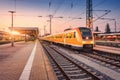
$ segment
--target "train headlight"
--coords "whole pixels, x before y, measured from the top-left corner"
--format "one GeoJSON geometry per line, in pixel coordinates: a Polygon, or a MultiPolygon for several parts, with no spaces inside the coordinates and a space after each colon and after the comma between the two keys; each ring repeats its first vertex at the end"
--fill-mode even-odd
{"type": "Polygon", "coordinates": [[[91,44],[94,44],[93,40],[92,42],[91,40],[91,44]]]}
{"type": "Polygon", "coordinates": [[[85,44],[86,42],[87,41],[82,41],[82,44],[85,44]]]}
{"type": "Polygon", "coordinates": [[[87,35],[86,37],[87,41],[89,38],[87,35]]]}

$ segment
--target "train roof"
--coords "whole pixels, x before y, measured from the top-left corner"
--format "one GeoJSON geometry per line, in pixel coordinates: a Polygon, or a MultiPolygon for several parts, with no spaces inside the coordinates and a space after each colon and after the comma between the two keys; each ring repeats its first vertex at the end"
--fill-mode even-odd
{"type": "Polygon", "coordinates": [[[64,32],[70,30],[74,29],[72,28],[68,28],[64,30],[64,32]]]}
{"type": "Polygon", "coordinates": [[[86,27],[78,27],[74,28],[68,28],[63,31],[65,32],[56,33],[48,35],[44,35],[43,37],[48,37],[53,35],[57,35],[71,31],[70,32],[72,31],[70,30],[74,30],[82,28],[86,28],[89,29],[86,27]]]}
{"type": "Polygon", "coordinates": [[[63,31],[65,32],[66,31],[78,29],[85,28],[89,29],[86,27],[77,27],[75,28],[68,28],[63,31]]]}

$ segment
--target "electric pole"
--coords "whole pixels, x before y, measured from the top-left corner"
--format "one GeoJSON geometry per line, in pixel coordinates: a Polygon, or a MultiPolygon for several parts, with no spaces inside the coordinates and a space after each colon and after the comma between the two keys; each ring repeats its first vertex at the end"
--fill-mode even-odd
{"type": "Polygon", "coordinates": [[[44,26],[44,35],[46,35],[46,26],[44,26]]]}
{"type": "Polygon", "coordinates": [[[50,21],[50,35],[52,31],[52,28],[51,30],[52,25],[52,23],[51,25],[52,21],[53,15],[49,15],[50,21]]]}
{"type": "Polygon", "coordinates": [[[93,30],[93,11],[92,4],[92,0],[86,0],[86,27],[91,28],[89,29],[93,30]]]}
{"type": "MultiPolygon", "coordinates": [[[[11,31],[12,33],[14,29],[13,28],[13,13],[15,13],[15,11],[7,11],[10,12],[12,16],[11,21],[11,31]]],[[[11,34],[11,46],[14,47],[14,36],[15,35],[11,34]]]]}

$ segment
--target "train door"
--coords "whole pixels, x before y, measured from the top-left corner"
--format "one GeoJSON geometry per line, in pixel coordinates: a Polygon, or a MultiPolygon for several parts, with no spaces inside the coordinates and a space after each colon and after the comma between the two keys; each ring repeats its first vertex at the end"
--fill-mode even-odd
{"type": "Polygon", "coordinates": [[[66,44],[66,32],[64,35],[64,42],[62,43],[66,44]]]}

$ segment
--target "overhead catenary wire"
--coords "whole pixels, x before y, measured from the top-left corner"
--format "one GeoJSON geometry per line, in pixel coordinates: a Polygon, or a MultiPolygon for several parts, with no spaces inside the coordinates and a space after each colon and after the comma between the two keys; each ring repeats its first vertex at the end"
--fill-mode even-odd
{"type": "Polygon", "coordinates": [[[108,0],[103,0],[93,6],[94,8],[99,6],[106,2],[108,0]]]}
{"type": "Polygon", "coordinates": [[[50,11],[52,2],[53,1],[49,0],[48,3],[48,11],[50,11]]]}
{"type": "MultiPolygon", "coordinates": [[[[67,23],[72,21],[76,19],[74,18],[79,18],[79,16],[84,15],[82,14],[86,13],[81,11],[85,9],[81,8],[83,9],[79,11],[83,12],[82,13],[78,15],[77,15],[73,18],[71,17],[67,17],[71,20],[69,20],[61,24],[63,25],[67,24],[67,23]]],[[[79,2],[81,1],[77,0],[77,3],[81,3],[79,2]]],[[[72,14],[72,13],[71,12],[71,14],[72,14]]]]}
{"type": "Polygon", "coordinates": [[[61,6],[62,7],[63,4],[65,0],[62,0],[61,4],[60,2],[60,6],[58,6],[55,10],[53,14],[54,17],[59,10],[61,6]]]}
{"type": "MultiPolygon", "coordinates": [[[[85,14],[85,11],[80,8],[80,14],[76,16],[76,14],[78,14],[78,13],[73,12],[73,10],[75,8],[76,5],[75,5],[75,3],[77,1],[80,2],[81,0],[70,0],[70,1],[68,0],[70,2],[68,3],[70,10],[67,11],[68,8],[65,8],[63,16],[67,17],[66,16],[69,16],[69,14],[68,13],[70,13],[70,15],[74,17],[74,16],[77,17],[82,15],[85,14]],[[75,13],[74,15],[71,14],[75,13]],[[84,12],[83,14],[82,12],[84,12]],[[67,15],[68,14],[68,15],[67,15]]],[[[61,7],[65,7],[66,4],[64,3],[66,0],[61,0],[61,3],[57,6],[53,8],[55,8],[54,11],[52,11],[52,15],[57,15],[57,14],[60,14],[58,13],[60,11],[61,7]],[[63,5],[62,2],[63,2],[63,5]],[[64,1],[64,2],[63,2],[64,1]]],[[[51,10],[50,8],[52,8],[53,5],[55,0],[47,0],[48,2],[47,2],[47,8],[51,10]]],[[[104,3],[109,0],[102,0],[93,6],[93,8],[99,7],[98,6],[102,5],[104,3]]],[[[16,10],[16,7],[18,3],[18,1],[20,1],[20,0],[12,0],[12,1],[15,1],[15,4],[14,4],[15,7],[14,8],[16,10]]],[[[65,24],[75,19],[67,20],[67,21],[65,21],[65,23],[63,22],[63,24],[65,24]]],[[[29,17],[29,16],[33,16],[34,17],[35,16],[36,17],[36,15],[29,15],[29,16],[28,15],[22,15],[27,17],[28,16],[29,17]]],[[[29,0],[22,0],[22,1],[29,1],[29,0]]],[[[16,14],[16,16],[20,16],[16,14]]],[[[34,1],[34,0],[31,0],[34,1]]],[[[99,15],[98,15],[99,18],[99,15]]],[[[36,0],[35,1],[36,1],[36,0]]],[[[41,0],[42,1],[42,0],[41,0]]],[[[43,0],[44,1],[44,0],[43,0]]],[[[49,11],[50,12],[50,11],[49,11]]],[[[37,15],[38,16],[38,15],[37,15]]]]}
{"type": "Polygon", "coordinates": [[[72,13],[75,8],[75,6],[77,6],[76,2],[75,2],[72,0],[71,0],[70,7],[69,17],[70,16],[74,13],[72,13]]]}
{"type": "Polygon", "coordinates": [[[99,17],[92,22],[94,22],[106,15],[112,11],[110,10],[107,11],[107,12],[99,17]]]}
{"type": "Polygon", "coordinates": [[[14,4],[15,10],[13,11],[17,12],[16,9],[17,4],[17,0],[14,0],[14,4]]]}

